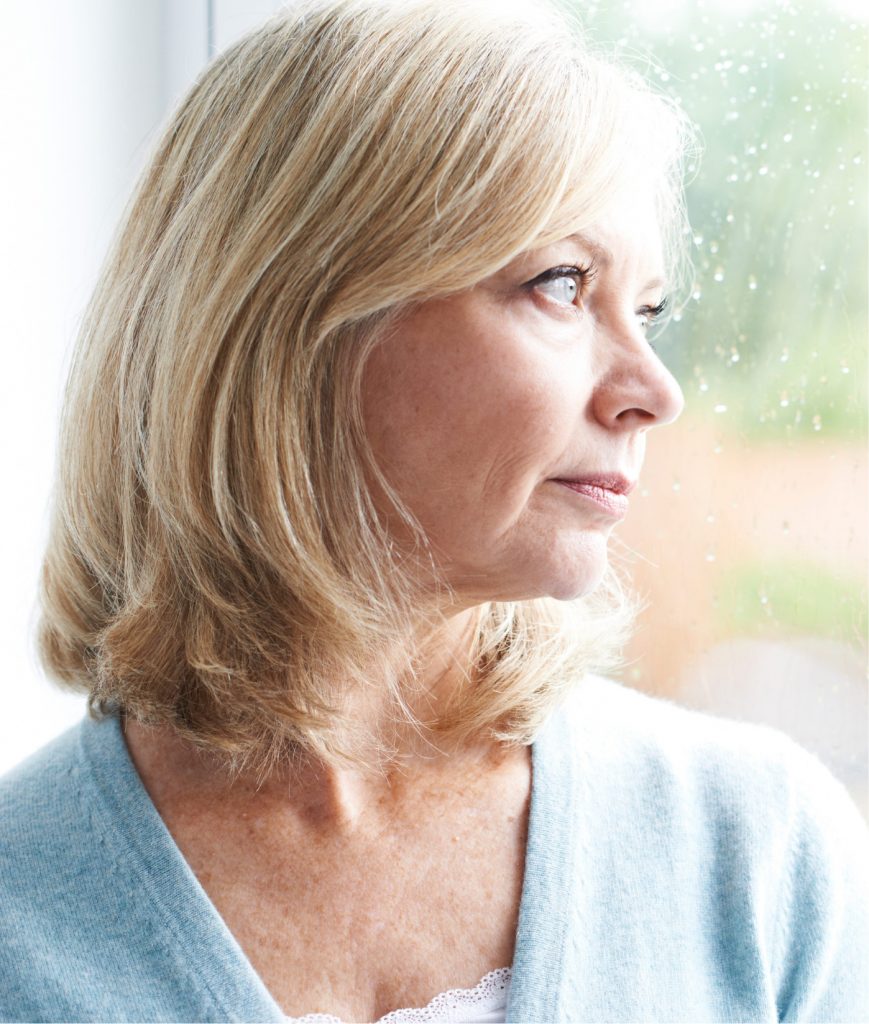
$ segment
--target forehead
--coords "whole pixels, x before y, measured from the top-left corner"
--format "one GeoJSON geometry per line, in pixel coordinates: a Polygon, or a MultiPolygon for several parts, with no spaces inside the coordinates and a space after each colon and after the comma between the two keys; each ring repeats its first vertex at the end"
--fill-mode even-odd
{"type": "Polygon", "coordinates": [[[659,197],[653,182],[638,175],[625,176],[624,180],[607,195],[601,196],[598,203],[585,203],[583,209],[569,192],[553,213],[548,224],[539,232],[535,247],[542,247],[558,240],[575,235],[581,235],[586,239],[608,245],[637,243],[646,248],[661,248],[662,244],[659,216],[659,197]]]}
{"type": "Polygon", "coordinates": [[[562,241],[577,244],[594,259],[598,266],[605,269],[633,268],[650,280],[651,285],[663,284],[665,273],[665,257],[663,240],[655,203],[650,193],[636,192],[622,197],[608,205],[593,221],[569,229],[559,238],[550,233],[542,247],[562,241]]]}

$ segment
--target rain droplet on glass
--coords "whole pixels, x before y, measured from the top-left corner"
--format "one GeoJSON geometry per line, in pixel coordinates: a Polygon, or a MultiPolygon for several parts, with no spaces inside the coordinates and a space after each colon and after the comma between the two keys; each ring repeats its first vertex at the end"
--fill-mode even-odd
{"type": "Polygon", "coordinates": [[[715,405],[713,410],[716,414],[720,414],[726,412],[728,408],[726,404],[720,403],[715,405]]]}

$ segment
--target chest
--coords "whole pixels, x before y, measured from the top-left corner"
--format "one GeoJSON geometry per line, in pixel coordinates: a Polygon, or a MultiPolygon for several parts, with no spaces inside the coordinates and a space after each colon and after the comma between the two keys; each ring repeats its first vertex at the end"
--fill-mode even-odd
{"type": "Polygon", "coordinates": [[[522,885],[527,828],[528,792],[518,792],[451,813],[422,810],[416,821],[406,821],[365,837],[336,843],[305,836],[282,836],[280,841],[257,834],[257,823],[243,822],[219,838],[208,830],[174,827],[175,839],[211,901],[274,999],[289,1017],[317,1012],[333,1014],[347,1021],[372,1021],[399,1007],[425,1006],[437,993],[456,988],[473,988],[487,972],[512,964],[522,885]],[[229,836],[244,837],[240,844],[229,836]]]}

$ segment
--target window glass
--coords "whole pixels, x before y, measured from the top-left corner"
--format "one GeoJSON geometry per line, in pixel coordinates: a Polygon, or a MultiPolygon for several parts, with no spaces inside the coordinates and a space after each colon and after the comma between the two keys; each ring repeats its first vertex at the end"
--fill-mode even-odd
{"type": "Polygon", "coordinates": [[[643,3],[583,4],[580,13],[594,39],[612,47],[677,98],[700,129],[704,150],[688,190],[695,277],[684,308],[654,343],[685,391],[686,409],[679,423],[651,435],[644,479],[615,549],[648,602],[623,677],[630,684],[734,717],[761,720],[782,728],[825,760],[866,812],[867,652],[867,235],[866,225],[867,9],[862,5],[757,0],[643,3]]]}

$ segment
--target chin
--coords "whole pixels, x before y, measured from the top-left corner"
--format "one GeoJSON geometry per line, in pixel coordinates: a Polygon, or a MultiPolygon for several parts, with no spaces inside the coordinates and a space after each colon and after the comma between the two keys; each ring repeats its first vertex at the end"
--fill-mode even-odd
{"type": "Polygon", "coordinates": [[[605,571],[605,567],[593,576],[583,575],[581,579],[564,579],[552,584],[545,596],[561,601],[567,601],[579,599],[587,596],[595,591],[602,581],[605,571]]]}
{"type": "Polygon", "coordinates": [[[540,581],[541,594],[562,601],[574,600],[591,594],[601,583],[608,567],[608,534],[590,530],[576,543],[574,537],[569,544],[553,544],[547,560],[549,570],[540,581]]]}
{"type": "Polygon", "coordinates": [[[552,571],[543,575],[538,573],[535,581],[527,580],[524,587],[519,588],[524,592],[520,595],[516,594],[498,600],[526,600],[543,597],[547,597],[560,601],[571,601],[585,597],[594,592],[602,582],[608,565],[607,558],[593,559],[584,558],[580,561],[568,562],[552,567],[552,571]]]}

